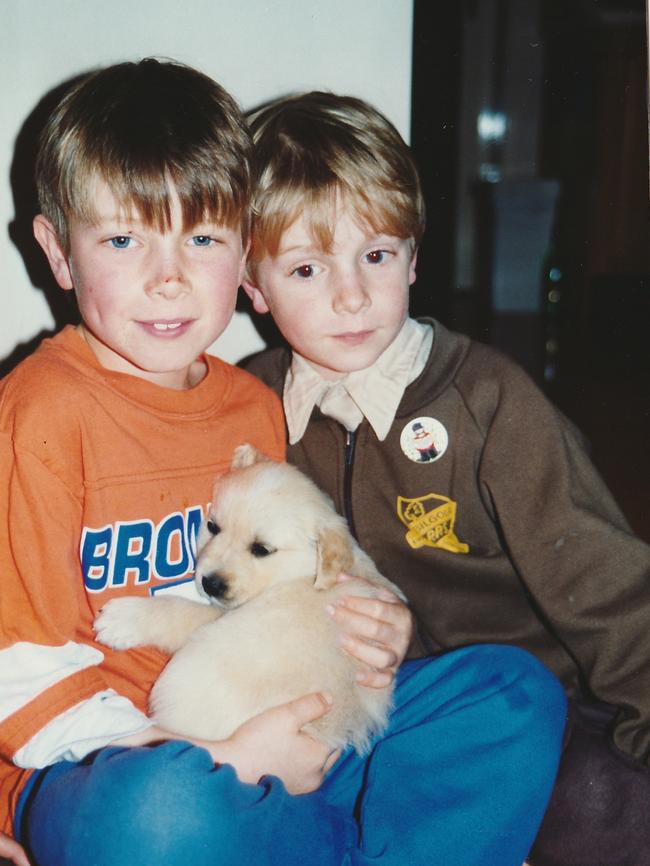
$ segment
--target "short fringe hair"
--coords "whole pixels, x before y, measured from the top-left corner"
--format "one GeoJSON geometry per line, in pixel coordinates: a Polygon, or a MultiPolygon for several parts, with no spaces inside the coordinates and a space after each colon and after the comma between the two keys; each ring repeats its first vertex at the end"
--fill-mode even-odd
{"type": "Polygon", "coordinates": [[[92,196],[97,179],[105,182],[128,214],[135,211],[145,223],[166,230],[171,222],[169,187],[174,184],[180,200],[185,228],[190,228],[208,217],[242,233],[244,243],[248,240],[250,225],[250,136],[242,114],[234,99],[211,78],[183,64],[149,58],[140,61],[121,63],[90,74],[68,92],[51,115],[41,135],[36,167],[36,181],[42,213],[53,225],[64,248],[69,248],[69,222],[72,217],[91,225],[97,219],[92,196]]]}
{"type": "Polygon", "coordinates": [[[418,172],[410,150],[394,126],[383,114],[361,99],[314,91],[284,98],[262,107],[249,116],[253,142],[253,222],[250,261],[251,268],[266,255],[274,256],[278,252],[283,233],[304,211],[314,240],[325,250],[329,250],[333,240],[336,203],[342,201],[351,208],[362,224],[367,225],[374,231],[402,238],[412,238],[415,246],[421,240],[425,224],[425,208],[418,172]]]}

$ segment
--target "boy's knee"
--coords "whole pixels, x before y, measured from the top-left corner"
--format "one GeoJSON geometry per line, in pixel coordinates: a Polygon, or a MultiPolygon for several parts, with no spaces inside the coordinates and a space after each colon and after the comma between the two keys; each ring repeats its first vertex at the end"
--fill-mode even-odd
{"type": "Polygon", "coordinates": [[[500,719],[499,726],[503,736],[512,738],[513,750],[523,759],[524,755],[531,778],[537,772],[550,780],[551,768],[556,768],[560,757],[567,716],[567,702],[564,689],[555,675],[530,653],[514,647],[490,645],[482,648],[484,652],[480,654],[483,663],[488,665],[488,670],[494,670],[497,707],[500,719]]]}
{"type": "MultiPolygon", "coordinates": [[[[214,851],[232,833],[229,818],[232,814],[226,797],[220,797],[220,790],[240,784],[231,768],[216,769],[208,753],[187,743],[170,741],[157,747],[128,751],[123,774],[115,767],[119,779],[113,824],[104,829],[107,835],[112,831],[117,838],[109,844],[114,852],[111,863],[137,862],[143,864],[151,863],[157,866],[179,866],[188,862],[198,864],[211,862],[208,851],[214,851]]],[[[115,779],[109,779],[105,788],[112,790],[115,779]]]]}
{"type": "Polygon", "coordinates": [[[437,719],[454,716],[454,725],[502,732],[505,737],[511,735],[522,741],[540,737],[540,745],[547,739],[551,750],[558,747],[566,721],[566,700],[563,688],[555,676],[530,653],[508,645],[472,645],[429,659],[421,659],[404,664],[398,675],[396,694],[396,714],[409,719],[423,717],[437,719]]]}
{"type": "MultiPolygon", "coordinates": [[[[36,799],[29,816],[29,839],[37,863],[71,866],[89,861],[100,866],[122,866],[126,863],[137,863],[143,866],[184,866],[190,862],[196,866],[214,863],[214,852],[234,836],[233,819],[237,789],[243,789],[230,767],[216,770],[210,755],[205,751],[178,740],[150,748],[123,749],[107,748],[98,753],[92,761],[76,768],[43,790],[36,799]]],[[[221,862],[231,862],[226,856],[221,862]]]]}
{"type": "Polygon", "coordinates": [[[566,720],[566,699],[564,690],[558,679],[535,657],[526,651],[507,645],[472,645],[442,656],[446,666],[445,675],[449,675],[459,701],[453,701],[453,707],[471,720],[474,716],[474,711],[466,712],[474,707],[481,718],[490,719],[504,737],[512,735],[518,740],[537,743],[538,751],[558,752],[566,720]]]}
{"type": "MultiPolygon", "coordinates": [[[[317,839],[323,809],[309,806],[313,799],[291,798],[278,780],[269,778],[259,785],[242,784],[231,766],[215,767],[209,752],[184,742],[172,741],[153,748],[104,751],[93,764],[98,780],[83,813],[77,812],[72,830],[76,852],[65,864],[91,862],[101,866],[122,866],[126,863],[137,863],[143,866],[211,866],[217,861],[222,865],[290,863],[286,843],[301,836],[299,831],[287,832],[286,824],[297,811],[317,839]],[[278,860],[268,840],[274,840],[279,832],[285,834],[283,854],[278,860]]],[[[301,842],[306,843],[306,829],[301,842]]]]}
{"type": "Polygon", "coordinates": [[[512,647],[500,647],[499,649],[508,651],[508,663],[517,667],[520,672],[520,677],[532,699],[539,703],[541,707],[559,712],[564,720],[566,719],[567,702],[565,690],[558,678],[538,659],[532,654],[524,650],[512,647]]]}
{"type": "Polygon", "coordinates": [[[509,714],[514,718],[528,718],[530,724],[550,725],[554,729],[565,725],[567,703],[564,689],[557,677],[531,653],[513,646],[503,645],[481,645],[474,648],[475,652],[474,662],[488,685],[492,684],[498,691],[509,714]]]}
{"type": "MultiPolygon", "coordinates": [[[[510,684],[520,684],[530,696],[530,700],[539,700],[550,706],[554,704],[563,708],[566,704],[564,689],[555,675],[530,652],[511,645],[491,644],[473,646],[460,651],[468,654],[466,661],[475,668],[477,674],[487,682],[503,686],[505,690],[510,684]]],[[[514,709],[518,703],[517,698],[512,698],[515,702],[514,709]]],[[[527,703],[523,700],[522,707],[527,703]]]]}

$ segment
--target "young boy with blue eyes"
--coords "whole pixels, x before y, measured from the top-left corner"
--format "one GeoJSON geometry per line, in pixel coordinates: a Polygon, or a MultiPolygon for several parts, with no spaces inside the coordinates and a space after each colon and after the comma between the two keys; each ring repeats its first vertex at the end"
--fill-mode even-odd
{"type": "MultiPolygon", "coordinates": [[[[96,643],[92,625],[100,608],[113,597],[191,591],[197,532],[216,476],[228,469],[234,448],[247,440],[278,461],[284,457],[284,426],[279,399],[252,376],[204,353],[231,319],[249,240],[250,139],[237,105],[215,82],[184,66],[147,60],[100,70],[75,87],[56,108],[43,133],[37,169],[41,212],[33,228],[61,288],[76,293],[82,323],[47,341],[0,384],[0,575],[0,830],[15,834],[36,866],[114,866],[135,863],[154,866],[366,863],[519,866],[538,826],[555,775],[564,720],[564,699],[556,680],[530,656],[504,647],[467,648],[441,661],[406,663],[398,675],[395,710],[388,729],[367,756],[332,754],[301,728],[329,710],[328,695],[309,695],[258,715],[223,742],[188,741],[154,726],[146,714],[148,692],[167,659],[155,649],[114,652],[96,643]]],[[[335,612],[345,648],[366,664],[365,686],[380,687],[391,681],[410,641],[411,613],[389,593],[373,603],[353,598],[335,612]]]]}
{"type": "Polygon", "coordinates": [[[417,247],[424,229],[424,209],[416,167],[398,132],[379,112],[358,99],[313,92],[281,100],[253,114],[254,160],[253,233],[245,286],[257,313],[271,313],[290,347],[264,353],[247,365],[283,398],[289,443],[287,456],[331,495],[363,546],[407,595],[418,626],[412,654],[427,655],[487,641],[518,645],[536,654],[563,682],[572,699],[574,717],[555,792],[530,860],[538,866],[629,866],[650,860],[650,550],[634,536],[590,462],[576,432],[511,361],[432,320],[415,321],[408,316],[409,288],[415,278],[417,247]]]}

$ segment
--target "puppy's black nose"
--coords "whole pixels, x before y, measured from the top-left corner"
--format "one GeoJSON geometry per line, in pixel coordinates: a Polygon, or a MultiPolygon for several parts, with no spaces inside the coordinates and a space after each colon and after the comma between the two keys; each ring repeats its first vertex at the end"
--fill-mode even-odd
{"type": "Polygon", "coordinates": [[[215,598],[221,598],[225,595],[227,588],[227,584],[218,573],[211,573],[213,574],[204,575],[201,581],[203,589],[208,596],[215,598]]]}

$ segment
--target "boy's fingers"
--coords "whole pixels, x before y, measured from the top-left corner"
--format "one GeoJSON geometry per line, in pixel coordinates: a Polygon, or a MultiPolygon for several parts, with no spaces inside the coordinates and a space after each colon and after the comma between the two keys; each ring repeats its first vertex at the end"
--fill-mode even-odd
{"type": "Polygon", "coordinates": [[[395,667],[398,662],[398,657],[394,650],[387,646],[370,644],[365,641],[348,634],[342,633],[340,636],[340,641],[343,648],[347,653],[371,668],[381,671],[395,667]]]}
{"type": "Polygon", "coordinates": [[[286,704],[287,709],[290,711],[295,720],[297,729],[301,729],[304,725],[314,721],[321,717],[331,709],[332,703],[332,696],[327,693],[314,693],[302,696],[286,704]]]}
{"type": "Polygon", "coordinates": [[[360,612],[370,617],[393,623],[404,623],[409,621],[411,617],[409,609],[395,597],[391,598],[370,598],[353,595],[347,595],[338,600],[337,605],[360,612]]]}
{"type": "MultiPolygon", "coordinates": [[[[390,645],[399,637],[398,632],[399,630],[395,624],[365,613],[359,612],[347,605],[335,604],[330,609],[331,616],[349,633],[381,644],[390,645]]],[[[408,637],[405,629],[404,638],[406,641],[408,637]]],[[[403,623],[406,629],[406,622],[403,623]]]]}

